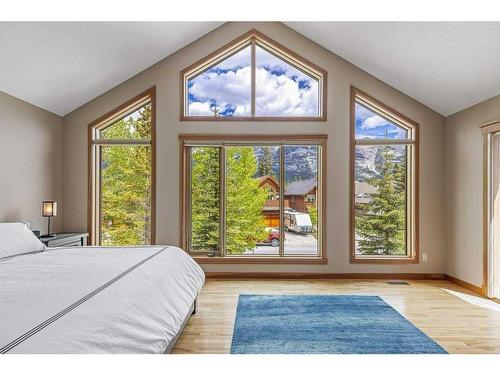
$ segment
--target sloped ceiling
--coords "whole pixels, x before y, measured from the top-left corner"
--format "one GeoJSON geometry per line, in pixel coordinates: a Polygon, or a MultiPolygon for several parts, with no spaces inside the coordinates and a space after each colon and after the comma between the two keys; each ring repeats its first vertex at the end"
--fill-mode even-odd
{"type": "MultiPolygon", "coordinates": [[[[68,113],[218,27],[222,22],[166,22],[42,23],[36,22],[20,23],[0,22],[0,90],[60,115],[68,113]]],[[[500,94],[500,23],[422,22],[418,23],[360,22],[285,22],[288,26],[383,81],[446,116],[489,98],[500,94]]]]}
{"type": "Polygon", "coordinates": [[[75,109],[159,61],[221,25],[221,22],[132,22],[52,23],[26,22],[28,23],[0,23],[0,48],[2,57],[0,59],[0,90],[59,115],[64,115],[75,109]]]}
{"type": "Polygon", "coordinates": [[[475,104],[500,94],[500,22],[482,23],[476,22],[315,22],[286,22],[290,27],[362,69],[443,115],[447,116],[475,104]]]}

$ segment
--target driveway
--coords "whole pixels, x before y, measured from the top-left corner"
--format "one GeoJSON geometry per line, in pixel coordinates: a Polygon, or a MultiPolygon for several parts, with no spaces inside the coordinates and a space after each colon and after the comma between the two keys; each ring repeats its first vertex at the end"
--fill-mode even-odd
{"type": "MultiPolygon", "coordinates": [[[[305,235],[291,232],[285,232],[285,244],[284,248],[285,254],[290,255],[313,255],[317,254],[317,240],[310,234],[305,235]]],[[[259,244],[253,251],[251,250],[246,251],[245,254],[262,255],[279,255],[279,247],[273,247],[268,244],[259,244]]]]}

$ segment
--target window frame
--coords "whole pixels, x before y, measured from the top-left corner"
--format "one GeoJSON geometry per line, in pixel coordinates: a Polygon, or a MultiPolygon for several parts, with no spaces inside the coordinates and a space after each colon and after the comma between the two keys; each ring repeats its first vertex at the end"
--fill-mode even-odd
{"type": "Polygon", "coordinates": [[[351,85],[350,116],[350,231],[350,263],[378,264],[414,264],[419,263],[419,124],[355,87],[351,85]],[[403,256],[385,255],[362,255],[356,254],[355,244],[355,170],[356,166],[355,153],[356,146],[363,145],[385,145],[383,144],[406,145],[411,145],[411,151],[407,156],[407,177],[406,192],[407,196],[406,221],[406,239],[407,254],[403,256]],[[375,113],[408,130],[408,138],[391,140],[384,139],[364,140],[356,140],[355,128],[356,124],[356,114],[355,105],[357,101],[366,106],[375,113]]]}
{"type": "MultiPolygon", "coordinates": [[[[327,221],[326,208],[326,185],[327,135],[227,135],[205,134],[179,134],[180,180],[179,192],[180,196],[180,247],[193,257],[198,263],[229,264],[327,264],[326,243],[326,225],[327,221]],[[280,255],[225,255],[221,248],[218,256],[210,257],[202,253],[193,253],[189,251],[190,225],[190,158],[189,151],[192,146],[246,146],[266,145],[275,146],[311,145],[320,147],[318,175],[320,182],[317,189],[321,201],[318,207],[318,215],[320,215],[321,224],[318,229],[318,255],[310,255],[290,256],[280,252],[280,255]]],[[[284,190],[284,173],[282,173],[281,179],[280,190],[284,190]]],[[[220,216],[220,230],[223,231],[223,212],[220,216]]],[[[284,209],[280,209],[280,222],[283,223],[284,209]]],[[[221,166],[225,164],[222,156],[219,160],[221,166]]],[[[283,226],[280,226],[280,234],[283,239],[283,226]]],[[[223,242],[225,235],[221,233],[221,242],[223,242]]],[[[284,206],[284,201],[280,199],[280,206],[284,206]]],[[[221,190],[225,187],[221,180],[221,190]]],[[[223,203],[220,211],[224,210],[223,203]]],[[[225,174],[225,170],[220,173],[225,174]]]]}
{"type": "Polygon", "coordinates": [[[327,118],[327,71],[323,69],[273,40],[255,29],[251,29],[250,31],[237,38],[186,68],[180,72],[180,121],[296,121],[326,122],[327,118]],[[236,53],[249,45],[251,46],[251,116],[223,116],[219,117],[213,116],[189,116],[187,113],[188,102],[187,97],[187,85],[189,79],[199,74],[236,53]],[[255,46],[258,45],[270,53],[308,75],[318,79],[319,93],[318,101],[319,109],[319,116],[255,116],[255,72],[256,68],[255,55],[255,46]]]}
{"type": "Polygon", "coordinates": [[[100,230],[99,226],[100,222],[101,210],[99,206],[101,198],[100,195],[100,179],[98,176],[100,169],[98,165],[99,159],[97,155],[97,150],[100,146],[119,145],[149,145],[151,148],[151,234],[150,245],[156,244],[156,86],[153,86],[90,123],[88,125],[88,183],[87,214],[87,224],[89,235],[89,245],[95,246],[100,243],[100,230]],[[134,111],[149,103],[151,106],[151,139],[104,139],[98,137],[98,130],[105,128],[134,111]]]}

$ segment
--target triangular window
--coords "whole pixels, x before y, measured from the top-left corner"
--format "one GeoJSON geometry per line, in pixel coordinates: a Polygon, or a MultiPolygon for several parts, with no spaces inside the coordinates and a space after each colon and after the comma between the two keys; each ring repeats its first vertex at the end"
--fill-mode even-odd
{"type": "Polygon", "coordinates": [[[326,109],[324,103],[326,96],[326,72],[261,34],[252,30],[210,56],[194,64],[182,72],[183,82],[182,98],[183,102],[182,120],[227,120],[234,119],[265,120],[326,120],[326,109]]]}
{"type": "Polygon", "coordinates": [[[119,113],[116,117],[111,118],[104,123],[95,128],[96,134],[96,139],[113,139],[118,140],[141,139],[151,139],[151,114],[152,108],[150,99],[146,100],[148,101],[140,102],[123,113],[119,113]]]}
{"type": "Polygon", "coordinates": [[[394,139],[392,140],[406,139],[410,138],[411,128],[404,124],[400,123],[395,119],[394,120],[372,107],[369,103],[365,103],[362,99],[357,98],[355,104],[355,136],[356,140],[371,139],[394,139]]]}

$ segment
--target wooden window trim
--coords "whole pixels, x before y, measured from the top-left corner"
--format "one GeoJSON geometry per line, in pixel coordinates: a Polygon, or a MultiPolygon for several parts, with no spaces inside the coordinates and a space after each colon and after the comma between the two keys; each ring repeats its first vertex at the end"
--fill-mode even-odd
{"type": "Polygon", "coordinates": [[[328,263],[328,259],[325,257],[298,257],[286,256],[282,257],[274,256],[246,256],[214,257],[210,257],[203,255],[191,255],[196,262],[200,264],[316,264],[323,265],[328,263]]]}
{"type": "Polygon", "coordinates": [[[327,169],[326,165],[327,155],[327,142],[328,136],[323,134],[303,135],[239,135],[197,134],[179,134],[179,158],[180,162],[179,187],[180,237],[179,241],[180,247],[193,257],[199,264],[308,264],[327,264],[327,208],[327,169]],[[319,254],[315,256],[278,256],[274,255],[258,256],[251,255],[245,256],[226,256],[210,257],[203,253],[195,254],[190,253],[188,248],[189,228],[189,198],[186,184],[189,172],[187,162],[188,158],[187,148],[191,142],[199,142],[208,146],[225,144],[232,145],[239,145],[247,143],[264,143],[268,142],[272,144],[291,145],[295,144],[300,145],[306,142],[315,142],[321,146],[320,174],[321,178],[321,199],[320,210],[321,218],[319,254]]]}
{"type": "Polygon", "coordinates": [[[494,264],[498,251],[498,233],[495,229],[498,222],[498,209],[495,203],[496,192],[495,188],[499,178],[496,172],[498,165],[495,156],[498,152],[499,145],[496,138],[500,136],[500,120],[494,120],[480,126],[483,136],[483,260],[482,265],[483,269],[482,276],[483,278],[481,286],[482,294],[487,297],[494,299],[495,288],[494,273],[494,264]]]}
{"type": "Polygon", "coordinates": [[[96,203],[95,170],[97,157],[94,154],[94,145],[99,144],[151,144],[151,245],[156,244],[156,86],[153,86],[95,120],[88,124],[88,146],[87,150],[88,154],[88,177],[87,216],[87,226],[89,234],[89,245],[97,245],[95,230],[96,222],[96,203]],[[96,137],[96,129],[104,124],[112,122],[124,115],[133,108],[137,107],[141,103],[149,100],[151,104],[151,139],[147,141],[143,140],[101,140],[96,137]]]}
{"type": "Polygon", "coordinates": [[[492,245],[493,233],[490,224],[494,218],[492,210],[492,199],[491,194],[492,186],[492,182],[494,138],[500,131],[500,119],[495,119],[481,124],[479,127],[483,136],[483,223],[483,277],[482,286],[483,294],[489,297],[492,293],[491,286],[491,272],[490,268],[492,267],[490,257],[493,252],[492,245]]]}
{"type": "Polygon", "coordinates": [[[225,121],[261,121],[324,122],[327,120],[327,87],[328,75],[327,71],[323,69],[277,42],[263,34],[255,29],[251,30],[230,42],[184,69],[180,73],[180,121],[197,121],[202,122],[225,121]],[[201,116],[190,116],[186,114],[187,103],[186,100],[186,94],[187,82],[190,77],[199,73],[230,56],[248,45],[251,45],[251,67],[252,71],[251,86],[251,116],[225,117],[201,116]],[[312,76],[318,79],[319,86],[319,94],[318,103],[320,107],[320,116],[255,116],[255,48],[257,44],[268,51],[270,50],[281,59],[307,74],[312,76]]]}
{"type": "MultiPolygon", "coordinates": [[[[351,85],[350,114],[350,263],[373,264],[415,264],[419,263],[419,124],[374,98],[351,85]],[[412,132],[411,136],[413,140],[409,142],[405,140],[400,140],[386,143],[391,144],[413,144],[414,152],[414,159],[410,166],[414,168],[411,172],[412,184],[412,201],[410,204],[410,210],[412,231],[411,248],[408,249],[409,255],[405,256],[360,256],[355,254],[355,147],[357,143],[355,137],[355,104],[358,98],[367,103],[377,112],[408,129],[412,132]]],[[[369,145],[370,141],[362,143],[369,145]]],[[[384,143],[379,140],[377,143],[384,143]]]]}

